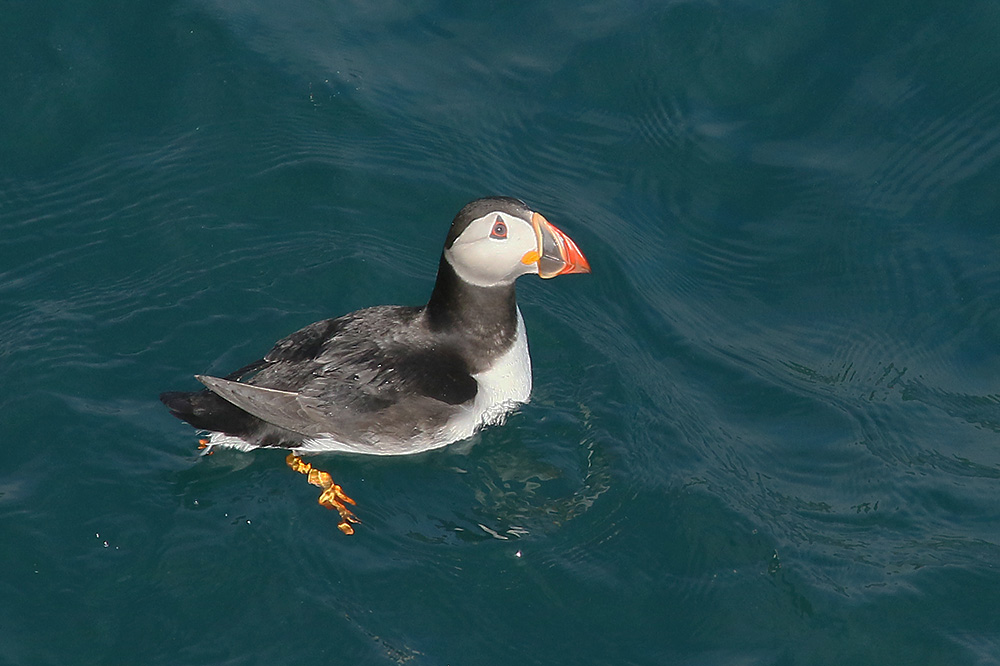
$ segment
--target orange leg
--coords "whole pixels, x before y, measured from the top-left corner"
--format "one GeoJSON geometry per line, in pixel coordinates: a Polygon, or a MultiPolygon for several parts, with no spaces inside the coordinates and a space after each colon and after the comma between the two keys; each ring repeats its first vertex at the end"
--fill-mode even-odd
{"type": "Polygon", "coordinates": [[[305,462],[298,456],[290,452],[286,459],[286,463],[292,470],[307,475],[309,483],[324,489],[318,498],[318,503],[330,509],[336,509],[340,515],[341,521],[338,525],[338,529],[347,535],[354,534],[354,529],[350,524],[361,522],[345,504],[356,505],[355,501],[344,493],[341,487],[333,481],[330,475],[326,472],[313,468],[311,464],[305,462]]]}

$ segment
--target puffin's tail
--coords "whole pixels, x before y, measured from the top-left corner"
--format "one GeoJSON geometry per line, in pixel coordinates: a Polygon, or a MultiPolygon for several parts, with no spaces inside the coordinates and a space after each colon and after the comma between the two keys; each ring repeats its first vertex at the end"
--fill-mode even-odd
{"type": "Polygon", "coordinates": [[[236,436],[245,436],[254,433],[261,425],[261,420],[209,390],[205,389],[197,392],[164,392],[159,397],[172,415],[198,429],[224,433],[236,436]]]}

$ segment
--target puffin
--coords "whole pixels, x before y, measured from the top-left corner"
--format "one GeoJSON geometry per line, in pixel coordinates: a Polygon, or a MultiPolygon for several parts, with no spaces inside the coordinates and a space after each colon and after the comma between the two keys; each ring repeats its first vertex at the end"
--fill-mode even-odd
{"type": "MultiPolygon", "coordinates": [[[[289,449],[288,466],[307,474],[312,468],[294,454],[334,452],[387,456],[416,454],[466,439],[483,427],[501,424],[512,410],[529,400],[532,387],[531,363],[525,327],[515,296],[515,280],[530,273],[546,279],[567,274],[590,272],[590,264],[572,239],[520,200],[502,195],[474,200],[458,211],[447,234],[430,298],[423,306],[380,305],[313,323],[276,342],[267,355],[224,376],[194,375],[205,388],[194,392],[165,392],[159,396],[172,415],[207,433],[202,448],[229,447],[246,451],[259,448],[289,449]]],[[[331,491],[342,501],[345,497],[338,486],[331,491]]]]}

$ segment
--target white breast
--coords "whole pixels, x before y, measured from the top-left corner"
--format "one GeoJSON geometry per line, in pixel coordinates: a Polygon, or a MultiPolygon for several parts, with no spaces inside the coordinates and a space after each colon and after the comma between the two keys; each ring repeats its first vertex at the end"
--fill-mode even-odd
{"type": "Polygon", "coordinates": [[[473,376],[477,382],[479,391],[476,397],[474,409],[478,412],[481,426],[495,423],[518,404],[528,401],[532,386],[531,364],[525,328],[521,314],[518,308],[516,338],[511,348],[488,370],[473,376]]]}
{"type": "Polygon", "coordinates": [[[478,386],[478,391],[473,405],[454,417],[445,428],[444,438],[453,441],[469,437],[482,426],[502,424],[507,414],[519,404],[528,402],[532,386],[531,364],[526,332],[519,308],[517,314],[517,327],[515,341],[509,350],[495,362],[491,368],[473,376],[478,386]]]}

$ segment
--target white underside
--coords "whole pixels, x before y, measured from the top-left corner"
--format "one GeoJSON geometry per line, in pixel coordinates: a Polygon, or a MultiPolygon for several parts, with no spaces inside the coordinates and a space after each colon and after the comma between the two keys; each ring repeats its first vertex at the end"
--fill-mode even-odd
{"type": "MultiPolygon", "coordinates": [[[[523,319],[518,308],[516,339],[511,348],[488,370],[473,376],[478,385],[478,392],[472,405],[463,409],[436,433],[404,441],[380,442],[347,442],[323,435],[307,439],[292,449],[295,453],[347,452],[368,455],[410,455],[438,448],[469,437],[484,426],[503,424],[509,413],[519,405],[528,401],[532,386],[531,364],[523,319]]],[[[206,451],[218,446],[248,451],[258,448],[243,439],[217,432],[209,433],[209,446],[206,451]]]]}

